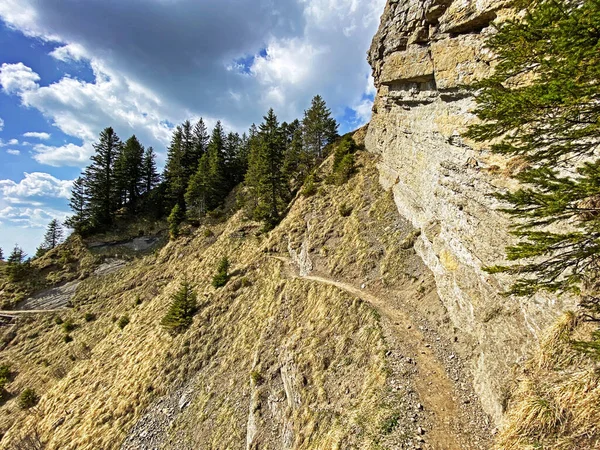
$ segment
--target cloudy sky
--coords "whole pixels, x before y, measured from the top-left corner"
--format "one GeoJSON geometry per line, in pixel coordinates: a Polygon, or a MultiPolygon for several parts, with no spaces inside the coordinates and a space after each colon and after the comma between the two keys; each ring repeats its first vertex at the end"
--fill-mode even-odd
{"type": "Polygon", "coordinates": [[[0,0],[0,246],[6,253],[17,243],[33,254],[50,219],[67,217],[70,185],[87,163],[99,131],[112,125],[123,139],[135,133],[144,145],[157,149],[162,163],[173,125],[202,116],[212,126],[220,118],[229,130],[242,131],[257,121],[273,106],[281,121],[300,117],[314,94],[322,94],[340,123],[343,132],[368,122],[374,92],[365,55],[382,13],[385,0],[0,0]]]}

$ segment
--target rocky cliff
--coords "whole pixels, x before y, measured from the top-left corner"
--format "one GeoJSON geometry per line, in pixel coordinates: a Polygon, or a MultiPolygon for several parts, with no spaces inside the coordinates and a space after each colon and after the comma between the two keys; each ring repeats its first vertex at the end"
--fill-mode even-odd
{"type": "Polygon", "coordinates": [[[380,181],[385,188],[392,190],[400,213],[422,232],[414,248],[435,275],[438,292],[463,342],[463,356],[470,362],[474,386],[486,411],[499,423],[505,407],[510,369],[527,355],[541,330],[562,310],[570,306],[550,297],[519,299],[500,296],[509,281],[487,274],[482,268],[502,261],[504,248],[511,240],[507,220],[497,209],[498,204],[486,194],[509,186],[509,174],[518,166],[519,160],[505,161],[460,137],[467,126],[475,120],[472,110],[474,104],[470,84],[487,76],[494,67],[493,55],[484,47],[485,36],[494,31],[491,24],[511,14],[509,0],[388,0],[379,28],[368,54],[377,89],[373,118],[366,139],[367,150],[380,154],[380,181]]]}

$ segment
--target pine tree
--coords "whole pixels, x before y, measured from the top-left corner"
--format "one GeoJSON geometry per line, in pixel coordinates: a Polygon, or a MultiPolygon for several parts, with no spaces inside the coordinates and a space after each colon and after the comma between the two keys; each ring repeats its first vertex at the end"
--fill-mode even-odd
{"type": "Polygon", "coordinates": [[[172,297],[172,302],[166,314],[160,324],[171,333],[176,334],[184,331],[192,325],[194,315],[198,310],[197,299],[197,295],[191,284],[186,278],[182,281],[179,289],[172,297]]]}
{"type": "Polygon", "coordinates": [[[74,214],[75,215],[69,217],[65,222],[66,226],[73,229],[77,232],[82,232],[90,217],[90,201],[84,176],[79,176],[74,182],[71,191],[71,196],[69,205],[74,214]]]}
{"type": "Polygon", "coordinates": [[[119,206],[127,206],[131,212],[136,212],[137,203],[143,188],[143,170],[144,148],[134,135],[126,141],[115,163],[115,182],[119,195],[119,206]]]}
{"type": "Polygon", "coordinates": [[[200,159],[196,173],[192,177],[189,182],[185,197],[185,200],[188,207],[188,215],[193,218],[199,218],[204,216],[208,211],[208,199],[210,184],[208,158],[208,154],[204,153],[200,159]]]}
{"type": "Polygon", "coordinates": [[[194,157],[196,161],[196,167],[202,155],[206,153],[208,144],[210,139],[207,128],[202,118],[195,124],[193,131],[193,147],[194,157]]]}
{"type": "Polygon", "coordinates": [[[192,126],[190,121],[188,120],[181,125],[182,135],[181,145],[182,149],[182,164],[185,176],[185,183],[187,187],[187,183],[197,167],[199,160],[197,156],[192,126]]]}
{"type": "Polygon", "coordinates": [[[587,291],[587,302],[600,303],[598,276],[600,265],[600,162],[595,153],[600,143],[600,57],[599,45],[600,3],[595,0],[540,0],[525,8],[523,19],[506,22],[488,41],[488,46],[497,56],[498,64],[494,75],[480,83],[476,114],[483,122],[470,128],[468,136],[481,142],[496,141],[491,147],[493,151],[502,155],[519,157],[526,167],[514,176],[521,184],[521,189],[497,195],[507,206],[503,209],[513,217],[513,233],[520,241],[506,250],[508,258],[513,264],[491,268],[490,272],[507,272],[517,277],[509,293],[520,295],[530,295],[541,290],[558,293],[587,291]]]}
{"type": "Polygon", "coordinates": [[[242,141],[238,133],[230,132],[225,139],[224,150],[224,165],[228,183],[227,184],[228,190],[230,190],[242,181],[245,173],[244,166],[242,146],[242,141]]]}
{"type": "Polygon", "coordinates": [[[94,224],[107,226],[111,224],[113,219],[113,214],[117,205],[117,194],[114,176],[115,161],[116,161],[122,148],[122,144],[119,138],[110,126],[101,132],[99,142],[94,144],[95,154],[91,157],[92,163],[85,171],[85,183],[89,197],[89,201],[91,216],[94,224]]]}
{"type": "Polygon", "coordinates": [[[187,188],[187,180],[183,164],[184,158],[182,142],[182,129],[179,125],[175,130],[167,154],[167,159],[164,171],[164,179],[167,185],[167,194],[172,205],[179,204],[181,208],[185,210],[185,204],[184,195],[187,188]]]}
{"type": "Polygon", "coordinates": [[[64,233],[62,227],[57,219],[53,219],[49,224],[43,241],[37,251],[36,256],[37,257],[41,256],[48,251],[53,249],[59,244],[63,241],[64,233]]]}
{"type": "Polygon", "coordinates": [[[145,152],[143,158],[141,172],[142,170],[142,178],[143,192],[147,193],[151,192],[154,187],[159,183],[161,178],[157,171],[156,166],[156,155],[152,147],[148,147],[145,152]]]}
{"type": "Polygon", "coordinates": [[[185,218],[184,211],[177,202],[174,207],[173,207],[167,220],[168,222],[170,235],[171,239],[175,239],[179,236],[180,232],[180,225],[185,218]]]}
{"type": "Polygon", "coordinates": [[[11,282],[17,282],[23,279],[27,272],[27,265],[25,261],[27,254],[16,244],[12,251],[7,260],[6,273],[8,277],[11,282]]]}
{"type": "Polygon", "coordinates": [[[246,175],[246,186],[250,190],[249,195],[256,199],[250,214],[256,219],[264,221],[269,229],[279,223],[281,211],[286,207],[288,190],[283,172],[283,166],[285,146],[284,138],[273,110],[271,108],[259,127],[259,131],[251,146],[248,171],[246,175]]]}
{"type": "Polygon", "coordinates": [[[286,139],[287,143],[284,160],[283,169],[284,176],[290,185],[291,192],[295,192],[304,182],[309,173],[313,169],[314,159],[305,149],[303,143],[302,128],[300,122],[296,120],[290,124],[285,132],[287,135],[286,139]]]}
{"type": "Polygon", "coordinates": [[[217,268],[217,272],[213,278],[212,283],[213,287],[218,288],[225,286],[229,280],[230,276],[229,273],[230,263],[228,257],[225,256],[221,259],[217,268]]]}
{"type": "Polygon", "coordinates": [[[221,205],[228,192],[227,185],[227,181],[225,171],[225,157],[224,153],[225,139],[225,134],[221,122],[218,121],[212,133],[210,141],[207,148],[208,166],[208,177],[209,183],[207,195],[207,209],[212,210],[221,205]]]}
{"type": "Polygon", "coordinates": [[[304,135],[304,144],[307,150],[311,152],[319,162],[324,158],[323,151],[325,146],[334,141],[338,134],[338,125],[334,118],[331,117],[331,112],[327,107],[325,101],[318,95],[312,99],[311,106],[306,112],[302,123],[304,135]]]}

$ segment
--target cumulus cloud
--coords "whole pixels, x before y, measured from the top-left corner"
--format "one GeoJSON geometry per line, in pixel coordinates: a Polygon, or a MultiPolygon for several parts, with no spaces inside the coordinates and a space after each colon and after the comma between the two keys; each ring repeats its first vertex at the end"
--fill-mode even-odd
{"type": "Polygon", "coordinates": [[[25,200],[36,197],[41,198],[69,198],[72,184],[72,180],[60,180],[47,173],[40,172],[24,173],[24,178],[18,183],[12,180],[0,180],[0,189],[5,199],[9,199],[13,202],[18,202],[21,200],[25,200]]]}
{"type": "Polygon", "coordinates": [[[15,149],[9,149],[5,151],[7,152],[6,153],[13,155],[17,155],[16,156],[20,155],[20,151],[15,149]]]}
{"type": "Polygon", "coordinates": [[[37,139],[42,140],[47,140],[51,138],[51,134],[44,132],[27,132],[23,134],[24,137],[28,137],[37,139]]]}
{"type": "Polygon", "coordinates": [[[62,222],[68,216],[67,212],[54,209],[31,207],[8,206],[0,210],[0,221],[14,225],[27,228],[41,228],[46,227],[51,220],[56,219],[60,220],[62,222]]]}
{"type": "Polygon", "coordinates": [[[354,108],[358,116],[367,117],[365,77],[370,71],[365,59],[370,40],[375,31],[385,0],[203,0],[179,0],[175,9],[170,1],[133,0],[119,4],[98,0],[75,2],[20,0],[0,1],[0,16],[10,26],[26,33],[59,44],[50,55],[63,62],[87,61],[93,69],[95,79],[89,82],[67,78],[41,88],[39,75],[22,63],[3,65],[0,80],[4,92],[20,96],[24,105],[38,109],[65,133],[83,140],[82,153],[69,161],[84,161],[85,151],[104,127],[112,125],[123,138],[135,132],[145,145],[154,145],[159,151],[168,143],[170,131],[168,123],[176,123],[188,117],[202,116],[213,122],[218,118],[226,119],[232,128],[239,130],[260,119],[268,107],[274,106],[281,120],[288,120],[300,116],[314,94],[322,94],[335,114],[342,116],[346,107],[354,108]],[[101,27],[97,26],[100,17],[111,17],[101,27]],[[129,24],[136,22],[135,31],[129,24]]]}
{"type": "Polygon", "coordinates": [[[37,144],[33,146],[34,153],[33,157],[38,163],[56,167],[61,167],[65,166],[80,167],[88,165],[90,156],[94,153],[92,145],[88,143],[81,145],[69,143],[62,146],[50,146],[42,144],[37,144]]]}
{"type": "Polygon", "coordinates": [[[0,119],[0,131],[2,131],[4,126],[4,121],[1,117],[0,119]]]}
{"type": "Polygon", "coordinates": [[[7,145],[19,145],[19,141],[18,140],[13,138],[8,141],[7,145]]]}
{"type": "Polygon", "coordinates": [[[0,67],[0,83],[4,92],[8,94],[18,94],[39,88],[39,86],[40,76],[21,62],[15,64],[3,63],[0,67]]]}

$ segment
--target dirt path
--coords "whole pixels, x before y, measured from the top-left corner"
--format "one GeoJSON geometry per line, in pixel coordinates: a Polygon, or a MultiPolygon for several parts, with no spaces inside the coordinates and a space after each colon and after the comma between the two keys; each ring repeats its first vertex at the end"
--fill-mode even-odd
{"type": "MultiPolygon", "coordinates": [[[[432,428],[426,431],[427,442],[434,450],[458,450],[475,448],[459,436],[469,436],[471,427],[461,419],[456,392],[454,384],[447,375],[443,365],[438,359],[429,345],[425,343],[425,338],[418,328],[403,311],[390,307],[386,301],[364,290],[347,283],[337,281],[327,277],[314,275],[298,276],[292,268],[293,263],[289,258],[277,256],[271,257],[285,263],[288,274],[294,277],[334,286],[368,302],[380,313],[382,326],[386,335],[392,336],[396,346],[402,347],[399,353],[404,354],[412,353],[418,371],[413,380],[414,387],[423,405],[425,411],[430,414],[432,428]]],[[[397,352],[389,352],[390,356],[397,352]]]]}

